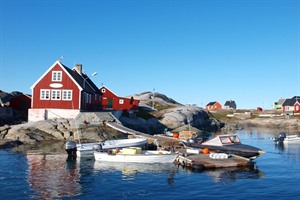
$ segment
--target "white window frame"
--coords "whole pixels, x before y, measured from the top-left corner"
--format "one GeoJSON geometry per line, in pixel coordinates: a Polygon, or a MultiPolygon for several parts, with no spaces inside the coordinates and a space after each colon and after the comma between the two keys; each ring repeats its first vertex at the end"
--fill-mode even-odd
{"type": "Polygon", "coordinates": [[[62,90],[62,100],[71,101],[72,99],[72,90],[62,90]]]}
{"type": "Polygon", "coordinates": [[[40,100],[50,100],[50,90],[42,89],[40,91],[40,100]]]}
{"type": "Polygon", "coordinates": [[[51,100],[61,100],[61,90],[51,90],[51,100]]]}
{"type": "Polygon", "coordinates": [[[119,99],[119,104],[124,104],[124,99],[119,99]]]}
{"type": "Polygon", "coordinates": [[[52,71],[52,81],[57,81],[61,82],[62,80],[62,71],[52,71]]]}

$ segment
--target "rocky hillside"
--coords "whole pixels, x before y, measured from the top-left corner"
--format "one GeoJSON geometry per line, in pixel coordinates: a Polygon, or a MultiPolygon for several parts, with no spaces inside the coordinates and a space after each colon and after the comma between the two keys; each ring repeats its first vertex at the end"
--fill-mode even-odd
{"type": "MultiPolygon", "coordinates": [[[[218,130],[222,127],[222,123],[212,117],[212,115],[207,111],[195,106],[185,106],[164,95],[156,92],[153,99],[153,93],[149,92],[139,94],[133,95],[134,98],[140,100],[140,109],[136,115],[128,115],[128,113],[123,113],[119,120],[121,121],[123,125],[138,131],[149,134],[162,134],[167,130],[177,132],[183,130],[193,130],[197,132],[202,130],[209,131],[214,131],[218,130]]],[[[0,139],[9,140],[17,140],[26,143],[33,143],[48,140],[66,140],[78,138],[78,132],[82,140],[93,141],[124,137],[125,136],[107,127],[97,126],[99,127],[91,126],[81,127],[79,131],[75,124],[74,119],[59,119],[57,120],[51,120],[15,125],[11,125],[7,124],[0,127],[0,139]]]]}
{"type": "Polygon", "coordinates": [[[220,129],[224,125],[214,118],[212,116],[208,111],[196,106],[185,106],[179,103],[163,94],[155,92],[153,97],[153,92],[144,92],[144,93],[133,95],[134,98],[140,100],[140,110],[135,118],[126,117],[126,115],[122,115],[120,121],[125,125],[133,129],[150,134],[158,134],[163,133],[167,128],[169,131],[178,132],[184,130],[193,130],[199,133],[201,130],[210,131],[215,131],[220,129]]]}

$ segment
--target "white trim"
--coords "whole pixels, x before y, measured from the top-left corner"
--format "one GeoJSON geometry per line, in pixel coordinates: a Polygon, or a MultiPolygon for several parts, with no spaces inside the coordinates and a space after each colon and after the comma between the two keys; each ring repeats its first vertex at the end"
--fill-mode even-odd
{"type": "Polygon", "coordinates": [[[63,86],[63,84],[59,83],[51,83],[49,86],[52,88],[62,88],[63,86]]]}
{"type": "Polygon", "coordinates": [[[61,82],[62,80],[62,71],[52,71],[52,76],[51,81],[54,82],[61,82]]]}
{"type": "Polygon", "coordinates": [[[55,63],[51,65],[53,66],[50,66],[46,72],[29,88],[33,90],[36,85],[41,81],[43,77],[47,75],[52,69],[53,68],[58,64],[61,68],[68,76],[74,83],[78,88],[81,92],[83,89],[74,79],[62,65],[59,61],[55,61],[57,62],[53,62],[55,63]]]}
{"type": "Polygon", "coordinates": [[[40,89],[40,100],[50,100],[51,98],[51,93],[50,89],[40,89]],[[48,93],[48,97],[47,99],[47,95],[48,93]]]}
{"type": "Polygon", "coordinates": [[[102,88],[104,88],[109,91],[114,95],[117,97],[120,97],[117,95],[111,90],[107,87],[103,85],[100,89],[101,92],[102,88]]]}
{"type": "Polygon", "coordinates": [[[61,90],[51,90],[51,100],[61,100],[61,92],[62,94],[61,90]]]}
{"type": "Polygon", "coordinates": [[[62,100],[67,101],[72,101],[73,90],[62,90],[62,100]]]}

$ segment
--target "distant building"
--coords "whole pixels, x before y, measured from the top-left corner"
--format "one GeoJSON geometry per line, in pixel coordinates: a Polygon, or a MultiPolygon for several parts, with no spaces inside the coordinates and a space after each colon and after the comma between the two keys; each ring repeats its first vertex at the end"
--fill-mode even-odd
{"type": "Polygon", "coordinates": [[[24,94],[20,94],[20,95],[15,96],[10,99],[9,108],[10,106],[13,110],[25,112],[27,113],[31,106],[31,96],[29,95],[24,94]]]}
{"type": "Polygon", "coordinates": [[[224,105],[224,109],[236,109],[236,105],[235,101],[231,100],[227,101],[226,101],[224,105]]]}
{"type": "Polygon", "coordinates": [[[289,114],[291,114],[300,113],[300,96],[294,96],[294,97],[290,99],[286,99],[282,105],[282,113],[289,114]]]}
{"type": "Polygon", "coordinates": [[[276,102],[274,102],[273,107],[275,109],[282,109],[282,106],[286,99],[281,98],[276,102]]]}
{"type": "Polygon", "coordinates": [[[102,95],[101,102],[101,108],[104,110],[119,110],[123,111],[138,110],[140,101],[133,98],[134,97],[129,98],[121,97],[118,96],[106,87],[104,86],[103,85],[100,89],[101,95],[102,95]]]}
{"type": "Polygon", "coordinates": [[[209,110],[213,110],[222,109],[222,105],[218,102],[214,101],[215,102],[210,102],[206,105],[206,109],[209,110]]]}
{"type": "Polygon", "coordinates": [[[263,110],[263,108],[259,107],[258,106],[256,110],[259,112],[262,112],[263,110]]]}

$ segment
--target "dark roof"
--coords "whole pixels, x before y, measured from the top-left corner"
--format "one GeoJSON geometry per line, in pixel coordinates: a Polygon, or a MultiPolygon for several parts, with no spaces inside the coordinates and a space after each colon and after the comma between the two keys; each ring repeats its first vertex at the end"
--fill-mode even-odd
{"type": "Polygon", "coordinates": [[[215,100],[214,102],[210,102],[205,106],[210,106],[216,104],[217,102],[215,100]]]}
{"type": "Polygon", "coordinates": [[[282,105],[283,106],[294,106],[294,104],[298,101],[299,102],[300,101],[300,97],[299,96],[295,96],[291,99],[286,99],[282,105]]]}
{"type": "Polygon", "coordinates": [[[73,78],[83,89],[85,91],[89,93],[99,93],[99,89],[91,80],[86,74],[82,73],[81,74],[79,73],[74,69],[73,70],[69,68],[62,64],[61,64],[66,70],[73,78]],[[84,86],[85,84],[85,88],[84,86]]]}
{"type": "Polygon", "coordinates": [[[224,106],[228,106],[233,107],[235,105],[235,101],[231,100],[227,101],[226,101],[224,105],[224,106]]]}
{"type": "Polygon", "coordinates": [[[20,96],[23,95],[30,97],[31,97],[31,95],[22,93],[18,91],[14,91],[10,93],[5,93],[7,92],[0,91],[0,103],[6,103],[8,102],[12,99],[20,96]]]}

